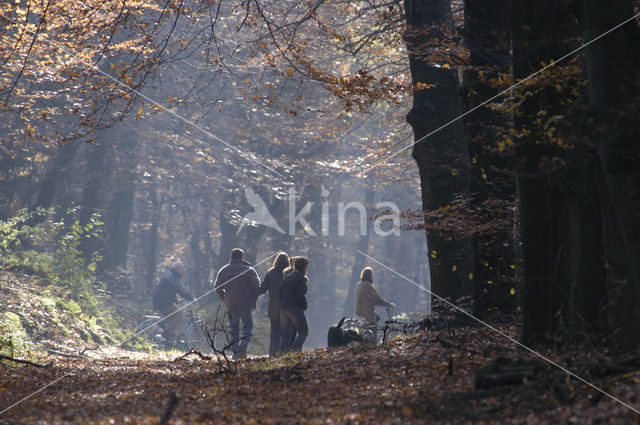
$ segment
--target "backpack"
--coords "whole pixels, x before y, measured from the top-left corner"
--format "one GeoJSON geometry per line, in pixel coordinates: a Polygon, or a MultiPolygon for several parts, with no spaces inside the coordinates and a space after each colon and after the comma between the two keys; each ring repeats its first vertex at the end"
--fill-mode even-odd
{"type": "Polygon", "coordinates": [[[343,342],[344,331],[342,330],[342,326],[346,317],[343,317],[336,326],[333,325],[329,327],[327,340],[327,344],[328,348],[332,348],[342,346],[343,342]]]}
{"type": "Polygon", "coordinates": [[[333,348],[337,347],[346,346],[351,342],[361,342],[362,339],[355,330],[351,329],[346,330],[346,331],[341,328],[345,320],[345,317],[343,317],[336,326],[330,326],[328,331],[327,344],[328,348],[333,348]]]}

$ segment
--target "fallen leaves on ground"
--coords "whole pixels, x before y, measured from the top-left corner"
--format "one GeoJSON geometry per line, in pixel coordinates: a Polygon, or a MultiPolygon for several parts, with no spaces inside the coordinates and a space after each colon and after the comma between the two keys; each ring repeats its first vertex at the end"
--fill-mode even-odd
{"type": "MultiPolygon", "coordinates": [[[[169,424],[388,424],[425,423],[448,424],[472,423],[497,424],[616,423],[638,423],[638,415],[631,410],[550,366],[547,374],[532,382],[486,390],[474,390],[474,369],[499,356],[515,358],[526,354],[488,329],[467,328],[449,332],[428,332],[396,339],[385,346],[369,349],[356,348],[322,349],[286,356],[280,359],[254,358],[236,363],[237,372],[221,373],[216,361],[204,361],[195,356],[175,362],[177,356],[164,353],[151,354],[137,353],[112,348],[92,353],[88,359],[55,358],[54,368],[45,369],[17,366],[0,368],[0,410],[66,374],[64,378],[8,411],[0,419],[16,424],[156,424],[162,415],[173,391],[179,400],[169,424]],[[456,346],[444,347],[439,341],[445,339],[456,346]]],[[[633,373],[599,378],[593,383],[634,406],[640,401],[638,386],[640,373],[633,373]]],[[[543,354],[565,365],[585,364],[595,359],[587,351],[565,352],[559,357],[549,350],[543,354]]],[[[516,330],[512,327],[500,329],[515,336],[516,330]]]]}

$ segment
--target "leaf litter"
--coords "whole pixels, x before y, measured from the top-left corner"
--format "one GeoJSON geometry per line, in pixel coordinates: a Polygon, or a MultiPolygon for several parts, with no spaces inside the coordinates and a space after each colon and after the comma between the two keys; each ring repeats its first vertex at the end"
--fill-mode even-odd
{"type": "MultiPolygon", "coordinates": [[[[53,368],[44,369],[6,364],[0,371],[0,408],[4,408],[63,375],[68,376],[5,413],[0,419],[11,424],[158,424],[173,392],[179,399],[167,424],[404,424],[410,423],[449,424],[523,424],[590,423],[611,424],[638,423],[638,416],[633,411],[549,365],[545,365],[535,379],[489,389],[474,389],[474,370],[494,359],[504,357],[515,359],[525,355],[511,343],[483,328],[462,328],[451,331],[434,331],[396,338],[384,346],[373,348],[318,349],[275,359],[256,357],[234,363],[234,369],[219,368],[218,363],[191,356],[175,362],[181,353],[140,353],[111,348],[90,352],[86,358],[55,358],[53,368]]],[[[614,369],[610,374],[595,365],[621,360],[615,356],[581,350],[564,350],[561,357],[549,348],[542,353],[574,371],[601,388],[634,406],[640,401],[640,372],[614,369]]],[[[515,337],[518,329],[504,326],[501,330],[515,337]]]]}

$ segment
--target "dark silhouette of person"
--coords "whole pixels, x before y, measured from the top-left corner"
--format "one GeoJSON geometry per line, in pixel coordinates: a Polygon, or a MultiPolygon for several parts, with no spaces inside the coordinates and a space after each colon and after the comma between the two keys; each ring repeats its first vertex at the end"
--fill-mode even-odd
{"type": "Polygon", "coordinates": [[[256,309],[259,286],[259,278],[254,268],[244,260],[244,253],[242,249],[236,248],[231,251],[230,262],[218,272],[214,287],[216,293],[226,307],[230,331],[229,340],[233,353],[233,359],[245,359],[247,349],[253,329],[252,310],[256,309]],[[240,322],[242,322],[242,333],[240,336],[240,322]]]}
{"type": "Polygon", "coordinates": [[[176,305],[178,294],[187,301],[192,301],[193,297],[182,285],[181,281],[185,273],[185,267],[183,262],[179,260],[174,262],[169,272],[161,277],[158,284],[155,288],[152,301],[154,310],[158,311],[163,318],[166,317],[163,336],[168,342],[174,341],[176,331],[182,322],[182,314],[179,313],[173,314],[177,309],[176,305]]]}

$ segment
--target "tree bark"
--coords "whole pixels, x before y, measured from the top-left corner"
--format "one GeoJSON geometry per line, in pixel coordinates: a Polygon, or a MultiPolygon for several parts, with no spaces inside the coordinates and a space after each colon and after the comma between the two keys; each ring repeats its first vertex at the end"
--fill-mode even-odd
{"type": "MultiPolygon", "coordinates": [[[[549,97],[544,96],[544,91],[536,91],[523,99],[514,121],[515,129],[522,135],[516,145],[516,152],[521,229],[523,249],[523,323],[522,338],[525,343],[548,340],[554,329],[554,315],[558,307],[558,277],[556,265],[560,257],[555,230],[561,229],[563,204],[553,186],[553,176],[541,168],[544,158],[551,158],[555,153],[548,145],[537,143],[536,136],[531,130],[537,113],[543,107],[554,114],[549,97]]],[[[534,2],[523,0],[513,0],[509,3],[513,51],[513,72],[516,81],[528,77],[540,68],[541,63],[559,57],[560,26],[558,20],[559,3],[553,0],[534,2]]]]}
{"type": "MultiPolygon", "coordinates": [[[[604,183],[601,189],[608,196],[610,207],[604,218],[606,255],[609,268],[612,318],[623,325],[624,331],[616,341],[622,345],[635,347],[640,341],[640,318],[638,313],[640,304],[640,183],[640,146],[638,142],[640,131],[637,123],[640,116],[638,105],[640,97],[640,60],[638,53],[640,46],[640,34],[636,21],[632,21],[587,47],[586,58],[589,87],[590,124],[604,183]]],[[[625,0],[585,0],[585,41],[592,40],[634,15],[632,2],[625,0]]]]}
{"type": "MultiPolygon", "coordinates": [[[[491,172],[492,169],[509,170],[513,167],[511,154],[506,151],[500,152],[488,148],[495,147],[497,141],[506,138],[498,129],[504,126],[505,114],[491,110],[488,106],[478,106],[499,93],[503,88],[494,87],[487,82],[510,71],[510,31],[508,27],[508,12],[503,0],[465,0],[465,44],[470,54],[470,68],[464,71],[462,95],[466,110],[475,110],[465,117],[465,133],[469,149],[469,156],[474,159],[471,171],[471,199],[472,210],[484,211],[487,199],[498,199],[505,202],[513,202],[515,195],[515,178],[491,172]]],[[[502,313],[514,312],[516,305],[516,296],[510,292],[515,286],[514,270],[510,266],[515,264],[513,240],[513,225],[505,228],[494,228],[485,234],[476,234],[473,238],[474,259],[473,274],[475,280],[473,309],[476,315],[484,316],[497,310],[502,313]]],[[[483,215],[482,220],[491,220],[491,214],[483,215]]]]}
{"type": "MultiPolygon", "coordinates": [[[[444,40],[446,28],[452,29],[451,0],[426,1],[422,0],[404,0],[407,26],[405,40],[409,54],[410,71],[414,87],[423,84],[434,84],[433,88],[418,90],[414,92],[413,107],[407,115],[407,122],[412,126],[416,142],[412,154],[417,163],[420,175],[423,211],[429,212],[452,204],[457,195],[469,195],[468,156],[462,123],[457,121],[427,138],[426,136],[460,115],[463,109],[459,94],[459,84],[456,70],[439,67],[429,63],[429,44],[435,39],[444,40]]],[[[430,258],[432,291],[440,296],[453,299],[472,294],[472,282],[468,277],[472,267],[470,239],[466,238],[454,239],[438,230],[429,231],[434,223],[425,215],[430,258]]]]}

